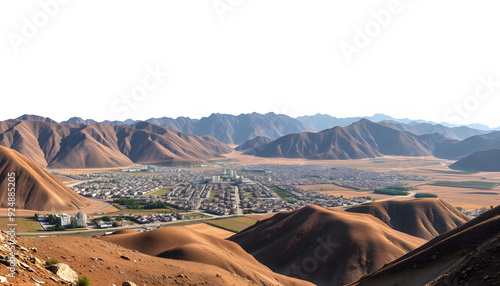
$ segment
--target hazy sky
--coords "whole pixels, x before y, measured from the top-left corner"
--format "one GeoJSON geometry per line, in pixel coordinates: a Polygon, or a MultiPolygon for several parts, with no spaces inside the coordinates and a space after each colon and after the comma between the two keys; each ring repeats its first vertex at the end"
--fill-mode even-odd
{"type": "Polygon", "coordinates": [[[234,114],[256,112],[276,112],[294,116],[323,113],[339,117],[371,115],[375,113],[384,113],[398,118],[405,117],[457,123],[482,123],[496,127],[500,125],[500,39],[498,35],[500,2],[495,0],[475,1],[374,1],[214,0],[194,1],[179,0],[135,1],[57,0],[23,1],[0,1],[0,90],[2,101],[1,120],[27,113],[43,115],[61,121],[73,116],[98,120],[111,119],[189,116],[199,118],[214,112],[234,114]]]}

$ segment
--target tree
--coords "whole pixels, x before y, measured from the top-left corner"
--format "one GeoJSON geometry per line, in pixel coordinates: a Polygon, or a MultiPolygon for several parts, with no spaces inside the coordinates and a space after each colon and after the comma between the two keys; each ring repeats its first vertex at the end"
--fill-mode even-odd
{"type": "Polygon", "coordinates": [[[49,214],[48,218],[48,222],[52,224],[53,223],[55,223],[55,220],[54,215],[50,214],[49,214]]]}

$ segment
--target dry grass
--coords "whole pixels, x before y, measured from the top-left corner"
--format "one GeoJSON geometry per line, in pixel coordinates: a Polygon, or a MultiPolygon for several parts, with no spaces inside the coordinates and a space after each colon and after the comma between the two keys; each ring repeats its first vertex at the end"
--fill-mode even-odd
{"type": "Polygon", "coordinates": [[[472,210],[481,208],[482,207],[487,207],[500,205],[500,190],[494,189],[491,191],[485,191],[483,190],[480,192],[485,194],[473,194],[474,190],[467,188],[446,187],[440,186],[426,185],[424,186],[420,186],[418,192],[432,193],[438,195],[439,198],[447,202],[456,207],[460,206],[461,207],[472,210]]]}

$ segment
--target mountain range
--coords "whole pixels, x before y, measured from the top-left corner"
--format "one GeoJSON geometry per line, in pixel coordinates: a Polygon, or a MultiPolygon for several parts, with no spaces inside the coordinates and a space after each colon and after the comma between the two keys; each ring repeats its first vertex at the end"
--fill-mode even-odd
{"type": "Polygon", "coordinates": [[[409,131],[403,131],[395,125],[381,122],[377,123],[363,119],[346,127],[336,127],[318,132],[305,132],[287,135],[271,142],[246,151],[245,154],[263,157],[298,158],[313,159],[354,159],[373,158],[386,155],[407,156],[428,156],[432,155],[438,158],[454,160],[458,160],[477,151],[500,148],[500,131],[471,136],[463,140],[451,139],[439,133],[418,135],[409,131]]]}
{"type": "Polygon", "coordinates": [[[346,127],[336,127],[319,132],[306,132],[293,134],[282,137],[257,149],[253,149],[246,152],[248,154],[264,157],[276,157],[295,158],[318,159],[353,159],[372,158],[387,155],[418,156],[427,156],[432,154],[433,145],[435,140],[418,136],[409,132],[403,132],[394,128],[388,127],[383,124],[372,122],[366,119],[363,119],[346,127]]]}
{"type": "Polygon", "coordinates": [[[31,115],[25,115],[19,118],[0,122],[0,144],[19,151],[43,167],[56,168],[107,168],[131,165],[135,163],[181,165],[205,164],[208,159],[220,157],[232,150],[227,144],[241,143],[235,150],[261,157],[305,158],[310,159],[354,159],[373,158],[386,155],[409,156],[434,156],[445,159],[458,160],[477,151],[500,148],[500,131],[490,132],[463,127],[448,127],[426,123],[410,122],[406,124],[386,120],[387,116],[375,115],[375,119],[385,119],[379,123],[366,119],[362,119],[345,127],[339,126],[317,132],[305,131],[311,128],[305,124],[285,115],[252,113],[236,116],[224,114],[216,114],[197,120],[181,117],[176,119],[166,118],[157,118],[135,123],[112,125],[76,118],[72,118],[62,125],[44,117],[31,115]]]}
{"type": "MultiPolygon", "coordinates": [[[[408,131],[417,135],[438,133],[452,139],[462,140],[471,136],[484,134],[493,130],[485,126],[478,126],[481,128],[473,128],[465,126],[457,126],[446,124],[442,124],[421,120],[398,119],[382,114],[366,117],[337,118],[329,115],[319,114],[294,118],[286,115],[273,113],[261,114],[255,112],[250,114],[231,115],[215,113],[200,119],[192,119],[188,117],[168,118],[170,117],[151,118],[144,121],[190,135],[209,135],[226,144],[237,145],[259,136],[275,139],[288,134],[310,131],[316,132],[338,126],[345,127],[366,118],[373,122],[379,122],[390,124],[403,131],[408,131]]],[[[60,123],[64,124],[96,124],[96,120],[73,117],[60,123]]],[[[51,119],[35,115],[24,115],[18,118],[8,120],[13,122],[17,120],[36,120],[57,123],[51,119]]],[[[142,121],[128,119],[124,121],[111,121],[107,120],[103,122],[109,125],[132,125],[142,121]]]]}
{"type": "Polygon", "coordinates": [[[49,123],[40,121],[25,120],[12,122],[5,121],[0,123],[0,145],[14,149],[26,156],[42,167],[55,168],[107,168],[129,166],[135,163],[165,165],[181,165],[204,164],[206,159],[219,157],[224,153],[229,152],[233,149],[209,136],[191,136],[149,123],[143,122],[132,125],[122,125],[112,126],[102,123],[90,125],[49,123]]]}

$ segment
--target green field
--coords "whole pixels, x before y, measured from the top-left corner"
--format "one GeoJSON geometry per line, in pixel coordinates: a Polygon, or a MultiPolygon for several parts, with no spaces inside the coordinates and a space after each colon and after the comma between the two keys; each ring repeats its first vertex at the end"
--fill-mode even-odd
{"type": "Polygon", "coordinates": [[[39,223],[32,218],[24,217],[17,217],[15,218],[15,222],[10,222],[8,217],[0,217],[0,229],[3,230],[9,230],[9,227],[6,225],[13,223],[17,224],[16,231],[17,232],[33,232],[42,231],[43,229],[39,223]]]}
{"type": "Polygon", "coordinates": [[[406,196],[408,195],[411,188],[395,186],[389,186],[385,188],[374,189],[373,192],[376,194],[390,195],[399,196],[406,196]]]}
{"type": "Polygon", "coordinates": [[[416,193],[415,196],[415,198],[438,198],[438,195],[430,193],[416,193]]]}
{"type": "Polygon", "coordinates": [[[253,225],[258,221],[255,219],[244,217],[233,217],[231,218],[227,218],[211,220],[210,222],[205,222],[208,224],[227,230],[234,232],[238,232],[244,229],[253,225]]]}
{"type": "Polygon", "coordinates": [[[285,190],[275,186],[268,186],[269,190],[273,191],[277,196],[286,201],[290,202],[292,198],[296,198],[296,196],[292,194],[285,190]]]}
{"type": "Polygon", "coordinates": [[[476,181],[437,181],[433,183],[432,184],[432,185],[439,186],[454,187],[461,188],[471,188],[488,190],[492,189],[497,186],[500,185],[499,183],[492,182],[476,181]]]}
{"type": "Polygon", "coordinates": [[[201,216],[204,218],[206,218],[210,217],[210,216],[200,213],[185,213],[184,215],[186,219],[188,219],[192,217],[201,216]]]}
{"type": "Polygon", "coordinates": [[[218,197],[219,191],[217,190],[213,190],[213,188],[210,192],[209,198],[212,199],[218,197]]]}
{"type": "Polygon", "coordinates": [[[164,187],[166,188],[161,188],[154,191],[150,193],[143,195],[144,196],[163,196],[167,194],[167,192],[171,191],[172,189],[172,187],[164,187]]]}
{"type": "Polygon", "coordinates": [[[250,191],[246,191],[246,198],[253,198],[253,193],[250,191]]]}

